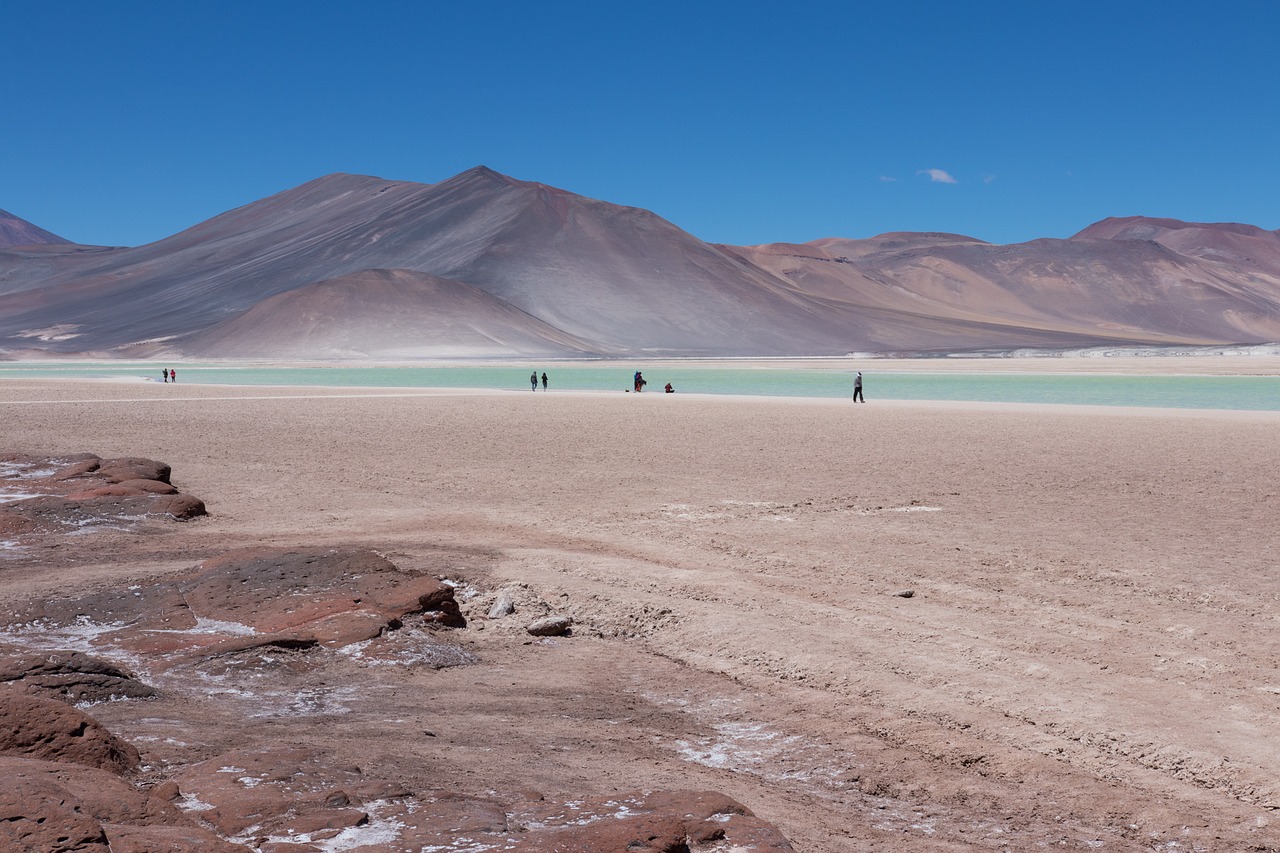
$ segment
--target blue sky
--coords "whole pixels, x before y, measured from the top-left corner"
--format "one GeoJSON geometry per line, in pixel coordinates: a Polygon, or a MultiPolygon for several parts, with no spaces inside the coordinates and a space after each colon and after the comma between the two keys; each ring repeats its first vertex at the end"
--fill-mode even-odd
{"type": "Polygon", "coordinates": [[[431,183],[477,165],[608,201],[648,208],[707,241],[742,244],[865,236],[896,230],[959,232],[998,243],[1067,236],[1106,216],[1146,215],[1280,227],[1280,2],[1103,2],[769,3],[730,2],[560,3],[431,2],[71,3],[10,3],[0,18],[0,63],[7,89],[0,112],[0,208],[77,242],[131,246],[162,238],[208,217],[335,171],[431,183]]]}

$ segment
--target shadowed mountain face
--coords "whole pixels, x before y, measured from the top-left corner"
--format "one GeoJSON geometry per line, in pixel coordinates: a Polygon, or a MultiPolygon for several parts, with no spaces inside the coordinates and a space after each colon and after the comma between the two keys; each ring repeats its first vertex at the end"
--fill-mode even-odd
{"type": "Polygon", "coordinates": [[[361,359],[401,360],[456,357],[492,358],[593,352],[591,345],[560,331],[477,288],[424,273],[402,270],[370,270],[302,287],[267,298],[240,315],[177,341],[183,351],[197,356],[278,359],[361,359]]]}
{"type": "Polygon", "coordinates": [[[741,247],[708,245],[648,211],[597,201],[479,167],[433,186],[338,173],[228,212],[166,239],[133,249],[38,244],[0,251],[0,351],[278,358],[409,358],[608,355],[838,355],[853,351],[928,351],[1131,344],[1259,343],[1280,340],[1280,235],[1247,225],[1189,225],[1169,220],[1106,220],[1071,238],[1000,247],[954,234],[887,234],[868,239],[741,247]]]}

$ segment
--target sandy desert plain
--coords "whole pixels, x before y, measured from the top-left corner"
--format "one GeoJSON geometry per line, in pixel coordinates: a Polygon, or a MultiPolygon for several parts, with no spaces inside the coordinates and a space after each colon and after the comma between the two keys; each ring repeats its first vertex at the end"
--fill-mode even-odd
{"type": "MultiPolygon", "coordinates": [[[[139,587],[241,546],[365,548],[453,582],[469,626],[446,633],[472,663],[462,666],[284,665],[274,683],[166,679],[161,699],[106,702],[86,710],[138,749],[154,782],[195,761],[281,744],[306,748],[371,777],[479,796],[534,789],[554,800],[652,790],[714,790],[740,801],[802,851],[1095,850],[1230,851],[1280,848],[1280,413],[876,401],[810,400],[651,394],[226,387],[151,382],[9,381],[0,384],[0,448],[5,452],[147,457],[171,464],[173,484],[206,502],[208,517],[44,538],[0,555],[0,588],[8,617],[37,602],[139,587]],[[523,623],[548,611],[573,616],[571,637],[532,638],[523,623]],[[501,590],[514,597],[516,613],[500,619],[486,616],[501,590]]],[[[355,833],[304,849],[402,849],[355,833]]],[[[1208,372],[1280,372],[1280,360],[1249,359],[1237,368],[1215,358],[1208,372]]],[[[37,639],[11,623],[0,639],[14,646],[37,639]]],[[[1092,358],[1069,369],[1115,371],[1118,362],[1092,358]]],[[[1176,363],[1141,360],[1131,370],[1177,370],[1176,363]]]]}

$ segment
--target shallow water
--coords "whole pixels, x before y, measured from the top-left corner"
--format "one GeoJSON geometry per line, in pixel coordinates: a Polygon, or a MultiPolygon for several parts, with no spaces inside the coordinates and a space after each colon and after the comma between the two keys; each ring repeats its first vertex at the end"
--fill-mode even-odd
{"type": "MultiPolygon", "coordinates": [[[[878,372],[864,369],[864,393],[869,400],[934,400],[1280,411],[1280,376],[1188,376],[977,373],[878,372]]],[[[214,364],[182,364],[178,373],[182,383],[270,386],[505,389],[530,392],[529,375],[524,369],[506,366],[396,367],[273,367],[214,364]]],[[[788,397],[849,398],[852,394],[852,371],[790,369],[761,367],[719,368],[665,365],[643,371],[648,382],[645,393],[659,393],[669,381],[677,392],[788,397]]],[[[144,378],[158,382],[162,380],[154,364],[13,364],[0,366],[0,378],[144,378]]],[[[539,375],[546,369],[552,390],[628,391],[632,384],[632,367],[557,365],[536,368],[539,375]]]]}

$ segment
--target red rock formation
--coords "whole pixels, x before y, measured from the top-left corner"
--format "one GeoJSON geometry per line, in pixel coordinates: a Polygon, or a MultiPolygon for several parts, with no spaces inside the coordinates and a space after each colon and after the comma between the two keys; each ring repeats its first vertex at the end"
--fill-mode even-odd
{"type": "Polygon", "coordinates": [[[248,848],[226,841],[200,827],[161,796],[139,788],[109,772],[71,764],[39,760],[0,756],[0,777],[6,781],[0,788],[0,849],[7,851],[39,851],[46,853],[242,853],[248,848]]]}
{"type": "Polygon", "coordinates": [[[163,668],[184,660],[234,655],[260,648],[304,649],[315,646],[341,648],[376,639],[381,648],[367,650],[374,658],[383,653],[429,664],[433,657],[445,666],[467,661],[461,650],[423,649],[433,641],[420,635],[404,643],[395,636],[411,617],[423,629],[465,626],[450,586],[430,575],[402,570],[384,557],[369,550],[248,548],[208,559],[188,573],[129,590],[112,590],[69,599],[38,601],[14,615],[15,621],[60,626],[72,626],[87,612],[104,625],[120,626],[101,632],[93,642],[106,653],[116,651],[147,655],[154,667],[163,668]]]}
{"type": "MultiPolygon", "coordinates": [[[[485,844],[513,851],[773,851],[791,850],[783,835],[738,803],[714,792],[638,792],[609,797],[515,792],[459,793],[451,773],[409,787],[337,761],[322,748],[236,735],[235,744],[206,742],[180,761],[149,754],[149,790],[137,774],[138,753],[83,712],[61,702],[19,691],[101,696],[102,679],[128,679],[124,670],[81,653],[19,650],[0,662],[0,679],[12,685],[0,694],[0,754],[0,778],[16,780],[0,793],[0,849],[133,853],[255,850],[276,853],[362,848],[390,851],[473,849],[485,844]]],[[[106,590],[73,599],[37,601],[9,618],[16,644],[25,635],[47,643],[63,629],[100,649],[102,654],[125,653],[164,688],[169,708],[182,707],[182,692],[214,681],[236,695],[241,686],[269,679],[276,694],[266,702],[293,702],[301,682],[292,675],[364,658],[415,664],[445,659],[442,623],[459,623],[452,587],[425,573],[405,570],[369,550],[248,548],[206,560],[185,574],[122,590],[106,590]]],[[[467,661],[467,653],[454,645],[454,663],[467,661]]]]}
{"type": "Polygon", "coordinates": [[[74,763],[122,774],[136,770],[141,757],[133,746],[115,736],[89,715],[63,702],[27,694],[10,688],[0,691],[0,754],[74,763]]]}
{"type": "Polygon", "coordinates": [[[0,684],[29,694],[62,700],[70,703],[99,702],[122,698],[144,698],[156,695],[155,689],[138,681],[132,674],[108,662],[79,652],[60,650],[40,652],[18,651],[10,655],[5,654],[6,650],[0,648],[0,684]]]}
{"type": "Polygon", "coordinates": [[[108,523],[114,526],[139,522],[148,517],[163,517],[183,521],[205,515],[206,509],[202,501],[189,495],[183,495],[169,482],[172,469],[165,463],[139,458],[103,459],[93,454],[41,457],[22,454],[2,454],[0,458],[0,496],[17,494],[23,497],[0,504],[0,538],[18,538],[41,533],[57,533],[108,523]]]}
{"type": "Polygon", "coordinates": [[[561,850],[588,853],[619,853],[623,851],[685,852],[701,850],[786,851],[793,849],[776,828],[757,818],[741,804],[719,793],[699,791],[635,792],[613,797],[547,797],[531,792],[515,796],[472,797],[445,790],[411,791],[365,777],[355,768],[334,768],[322,754],[295,747],[231,752],[183,769],[176,780],[188,802],[198,805],[200,819],[226,837],[251,838],[257,849],[308,849],[282,846],[289,841],[301,844],[328,842],[341,850],[337,838],[354,848],[370,842],[385,850],[454,849],[465,840],[468,849],[480,849],[484,844],[511,851],[561,850]]]}

